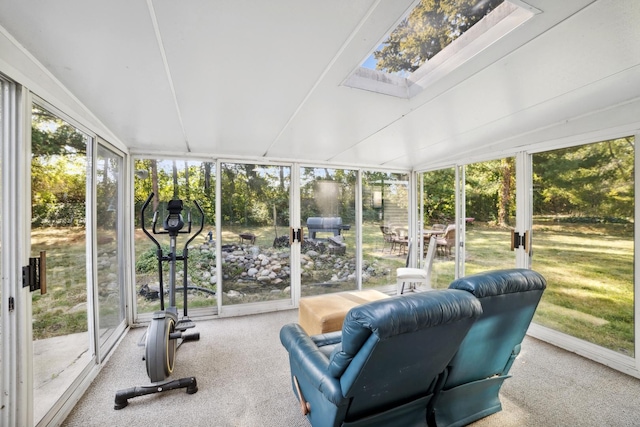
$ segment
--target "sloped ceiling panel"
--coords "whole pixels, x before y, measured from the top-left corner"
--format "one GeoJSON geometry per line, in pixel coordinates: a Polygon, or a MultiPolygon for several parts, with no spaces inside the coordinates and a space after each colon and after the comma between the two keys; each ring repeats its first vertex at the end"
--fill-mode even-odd
{"type": "Polygon", "coordinates": [[[263,155],[336,54],[373,4],[373,0],[306,2],[295,0],[282,0],[266,2],[241,1],[213,2],[204,0],[189,3],[187,8],[182,2],[166,1],[154,3],[171,73],[178,95],[178,104],[183,117],[187,137],[193,151],[233,155],[263,155]]]}
{"type": "Polygon", "coordinates": [[[175,107],[146,3],[141,1],[116,0],[101,2],[88,2],[80,0],[66,0],[53,2],[16,1],[0,5],[0,15],[11,19],[0,18],[2,25],[62,83],[68,88],[129,146],[142,143],[155,148],[169,143],[179,151],[185,151],[184,140],[175,107]]]}

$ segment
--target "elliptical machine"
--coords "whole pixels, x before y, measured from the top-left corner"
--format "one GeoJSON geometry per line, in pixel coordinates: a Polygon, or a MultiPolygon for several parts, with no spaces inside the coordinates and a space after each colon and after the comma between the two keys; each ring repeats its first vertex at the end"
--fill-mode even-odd
{"type": "Polygon", "coordinates": [[[188,245],[202,232],[204,225],[204,212],[198,202],[193,201],[201,215],[200,228],[185,243],[181,255],[177,255],[177,235],[182,234],[190,234],[192,226],[191,211],[187,216],[187,229],[183,230],[185,224],[182,216],[183,200],[175,199],[168,202],[167,208],[169,212],[162,225],[163,231],[156,230],[158,211],[154,212],[152,223],[152,234],[157,235],[168,234],[170,242],[169,254],[165,255],[159,241],[145,228],[145,212],[154,195],[152,192],[141,208],[141,224],[143,231],[156,246],[158,263],[160,310],[153,313],[152,319],[146,333],[145,350],[145,359],[147,373],[152,383],[146,386],[138,386],[118,391],[116,395],[114,409],[118,410],[127,406],[129,398],[181,388],[185,388],[189,395],[197,392],[197,382],[194,376],[175,380],[167,380],[173,371],[176,351],[179,345],[177,340],[181,340],[180,345],[186,341],[199,340],[199,333],[184,333],[195,326],[194,322],[188,318],[187,301],[187,276],[188,245]],[[176,304],[176,261],[183,261],[183,317],[178,320],[178,310],[176,304]],[[165,310],[163,283],[163,262],[169,262],[169,304],[165,310]]]}

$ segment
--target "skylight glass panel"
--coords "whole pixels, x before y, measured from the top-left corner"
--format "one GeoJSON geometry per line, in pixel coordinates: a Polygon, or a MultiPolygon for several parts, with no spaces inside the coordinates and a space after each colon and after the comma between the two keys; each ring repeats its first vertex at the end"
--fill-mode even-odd
{"type": "Polygon", "coordinates": [[[505,0],[422,0],[363,63],[362,67],[404,77],[408,77],[444,49],[502,4],[505,0]]]}

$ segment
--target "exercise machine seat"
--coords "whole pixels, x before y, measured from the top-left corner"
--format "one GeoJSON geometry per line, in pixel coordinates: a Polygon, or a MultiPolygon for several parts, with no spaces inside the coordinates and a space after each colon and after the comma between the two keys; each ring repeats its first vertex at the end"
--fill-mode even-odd
{"type": "Polygon", "coordinates": [[[294,393],[301,403],[301,408],[313,427],[335,426],[354,427],[387,426],[427,426],[427,410],[428,404],[442,379],[442,375],[469,329],[481,313],[480,302],[468,292],[457,290],[438,290],[431,292],[392,297],[368,303],[352,308],[347,314],[341,331],[310,337],[296,322],[283,326],[280,332],[281,342],[288,352],[294,393]]]}
{"type": "Polygon", "coordinates": [[[482,305],[482,315],[473,325],[448,367],[446,380],[442,389],[430,404],[430,423],[442,427],[462,426],[502,410],[499,392],[515,359],[519,354],[522,342],[546,286],[546,281],[539,273],[526,269],[508,269],[480,273],[455,280],[450,284],[449,289],[463,290],[475,296],[482,305]]]}

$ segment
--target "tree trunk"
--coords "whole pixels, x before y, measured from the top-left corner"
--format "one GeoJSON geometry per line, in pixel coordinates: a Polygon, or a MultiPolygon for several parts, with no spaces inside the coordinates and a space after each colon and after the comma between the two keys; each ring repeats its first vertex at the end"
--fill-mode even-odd
{"type": "Polygon", "coordinates": [[[153,212],[157,211],[159,204],[159,192],[158,177],[157,160],[151,160],[151,168],[152,190],[153,194],[154,192],[153,205],[153,212]]]}
{"type": "Polygon", "coordinates": [[[500,169],[501,173],[500,182],[500,186],[498,196],[498,216],[497,221],[499,226],[508,226],[509,211],[511,200],[511,193],[513,169],[512,162],[507,158],[501,159],[500,169]]]}
{"type": "Polygon", "coordinates": [[[173,199],[177,199],[179,198],[178,185],[178,179],[177,164],[176,160],[172,160],[172,166],[173,186],[173,199]]]}

